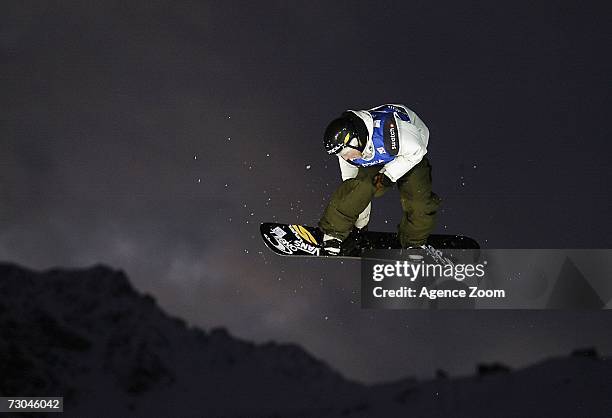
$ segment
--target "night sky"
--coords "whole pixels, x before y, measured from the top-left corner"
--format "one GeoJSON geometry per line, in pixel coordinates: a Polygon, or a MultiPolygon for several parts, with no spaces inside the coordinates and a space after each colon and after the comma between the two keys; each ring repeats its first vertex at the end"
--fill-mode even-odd
{"type": "MultiPolygon", "coordinates": [[[[340,178],[338,163],[323,152],[321,135],[327,123],[346,109],[362,109],[385,103],[402,103],[415,110],[430,128],[429,157],[433,167],[434,189],[443,199],[436,232],[469,234],[488,248],[612,248],[610,180],[611,42],[610,9],[605,2],[351,2],[41,2],[6,1],[0,16],[0,259],[35,268],[82,267],[101,262],[125,271],[138,289],[152,294],[166,311],[201,327],[225,326],[237,337],[258,341],[296,342],[349,377],[371,382],[408,376],[431,377],[438,367],[457,375],[471,372],[478,361],[501,361],[517,367],[582,346],[596,345],[602,352],[612,353],[612,317],[609,312],[451,312],[361,310],[359,303],[359,262],[286,259],[267,252],[258,235],[260,221],[316,223],[340,178]]],[[[401,212],[396,190],[375,201],[370,229],[394,231],[401,212]]]]}

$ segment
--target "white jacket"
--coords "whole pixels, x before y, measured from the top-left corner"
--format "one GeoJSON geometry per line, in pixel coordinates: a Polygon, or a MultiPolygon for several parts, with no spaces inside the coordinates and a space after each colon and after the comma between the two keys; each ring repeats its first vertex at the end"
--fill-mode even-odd
{"type": "MultiPolygon", "coordinates": [[[[419,163],[427,152],[427,148],[429,137],[429,130],[425,124],[418,116],[415,112],[403,105],[397,104],[391,104],[389,105],[383,105],[367,110],[348,110],[364,121],[369,134],[363,154],[363,159],[367,160],[373,158],[374,154],[373,149],[373,144],[371,139],[374,128],[374,124],[373,119],[369,111],[373,111],[385,106],[389,106],[396,107],[404,111],[409,116],[410,122],[402,120],[395,114],[396,123],[398,127],[399,147],[399,151],[395,159],[382,166],[381,171],[394,182],[419,163]]],[[[357,175],[358,167],[352,165],[345,161],[342,157],[338,157],[343,181],[347,179],[353,178],[357,175]]]]}

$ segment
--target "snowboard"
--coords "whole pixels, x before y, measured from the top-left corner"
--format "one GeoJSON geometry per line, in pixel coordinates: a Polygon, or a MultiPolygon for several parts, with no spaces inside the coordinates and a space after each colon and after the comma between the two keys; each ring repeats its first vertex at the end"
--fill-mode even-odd
{"type": "MultiPolygon", "coordinates": [[[[265,244],[270,250],[281,256],[302,257],[356,258],[370,257],[374,250],[398,250],[402,248],[396,233],[390,232],[362,231],[358,233],[353,231],[343,243],[340,254],[333,256],[328,255],[323,251],[322,244],[323,233],[317,228],[298,224],[262,223],[259,228],[265,244]]],[[[444,253],[453,252],[460,250],[471,251],[476,254],[480,246],[474,239],[460,235],[449,235],[431,234],[426,244],[444,253]]],[[[384,251],[375,251],[377,258],[386,256],[384,251]]]]}

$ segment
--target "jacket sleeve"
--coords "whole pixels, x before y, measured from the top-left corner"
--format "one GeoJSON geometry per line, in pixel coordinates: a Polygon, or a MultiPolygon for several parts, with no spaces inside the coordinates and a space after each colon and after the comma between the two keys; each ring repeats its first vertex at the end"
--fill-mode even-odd
{"type": "Polygon", "coordinates": [[[428,143],[429,137],[429,130],[425,123],[424,123],[416,113],[404,105],[398,104],[393,105],[403,110],[409,117],[412,124],[416,127],[420,134],[421,141],[426,147],[428,143]]]}
{"type": "Polygon", "coordinates": [[[356,177],[358,172],[358,168],[357,167],[350,164],[340,157],[338,157],[341,171],[342,180],[344,181],[348,179],[356,177]]]}
{"type": "Polygon", "coordinates": [[[426,153],[426,148],[419,148],[411,154],[403,154],[399,155],[392,161],[386,164],[381,171],[394,182],[395,182],[421,161],[426,153]]]}
{"type": "MultiPolygon", "coordinates": [[[[338,157],[343,181],[356,177],[358,173],[358,167],[352,165],[347,162],[342,158],[338,157]]],[[[355,223],[355,226],[360,229],[365,227],[369,222],[370,215],[371,209],[371,201],[366,208],[362,211],[355,223]]]]}
{"type": "Polygon", "coordinates": [[[413,124],[409,123],[399,123],[400,135],[400,154],[393,160],[386,164],[381,171],[394,182],[395,182],[406,173],[420,162],[427,151],[427,142],[428,138],[423,137],[423,131],[413,124]]]}

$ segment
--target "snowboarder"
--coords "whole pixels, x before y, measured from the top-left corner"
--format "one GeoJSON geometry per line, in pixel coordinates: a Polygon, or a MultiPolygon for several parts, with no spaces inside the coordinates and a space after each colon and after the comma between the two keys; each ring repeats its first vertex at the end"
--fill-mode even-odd
{"type": "Polygon", "coordinates": [[[325,252],[330,255],[340,255],[342,243],[349,237],[358,237],[361,231],[365,230],[369,221],[372,198],[381,196],[396,183],[399,190],[403,213],[398,233],[402,248],[424,246],[433,228],[440,199],[431,189],[431,166],[426,156],[429,134],[428,128],[415,112],[403,105],[395,104],[386,104],[367,110],[348,110],[328,125],[324,135],[324,145],[328,154],[338,156],[343,182],[335,191],[318,225],[324,234],[323,245],[325,252]]]}

